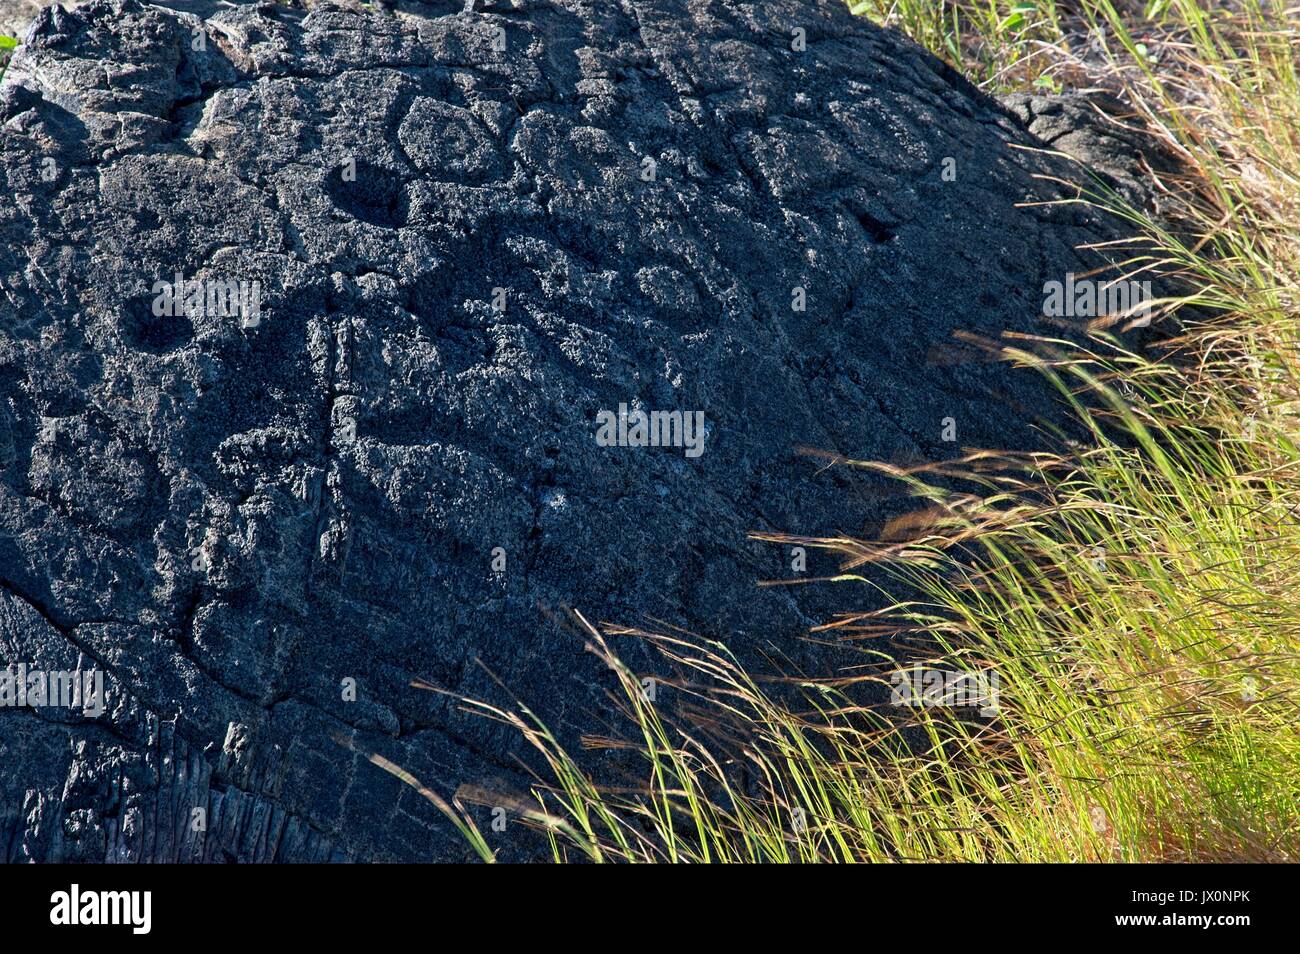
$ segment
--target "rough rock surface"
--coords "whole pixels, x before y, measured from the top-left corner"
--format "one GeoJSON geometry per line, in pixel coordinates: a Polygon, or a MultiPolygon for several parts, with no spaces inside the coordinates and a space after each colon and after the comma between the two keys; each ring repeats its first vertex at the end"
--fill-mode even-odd
{"type": "MultiPolygon", "coordinates": [[[[56,5],[57,0],[0,0],[0,34],[23,40],[29,26],[43,8],[56,5]]],[[[207,18],[219,10],[250,2],[248,0],[159,0],[154,5],[207,18]]],[[[62,0],[57,5],[68,11],[83,5],[90,0],[62,0]]]]}
{"type": "MultiPolygon", "coordinates": [[[[952,332],[1060,332],[1039,319],[1043,283],[1097,264],[1075,248],[1113,235],[1079,206],[1032,204],[1060,193],[1037,174],[1070,175],[1068,167],[1008,144],[1038,145],[1021,124],[908,41],[850,16],[840,1],[649,0],[426,4],[426,18],[319,7],[304,18],[270,5],[221,10],[207,22],[133,2],[42,11],[0,87],[0,663],[105,671],[109,710],[97,719],[55,709],[0,709],[0,860],[452,860],[466,851],[427,803],[332,739],[342,731],[441,790],[513,776],[517,738],[409,685],[415,677],[476,695],[495,694],[489,670],[566,735],[599,728],[600,700],[612,679],[538,607],[576,605],[595,618],[634,622],[650,615],[722,637],[750,657],[772,647],[803,666],[824,663],[796,635],[855,594],[827,587],[755,588],[755,579],[791,576],[789,553],[746,541],[747,531],[862,532],[891,511],[888,491],[799,457],[799,444],[894,461],[955,457],[960,446],[1026,445],[1055,402],[1041,381],[951,351],[952,332]],[[705,414],[705,453],[597,445],[596,414],[625,404],[705,414]],[[212,314],[156,316],[156,283],[183,279],[261,283],[258,323],[212,314]],[[940,439],[951,416],[959,444],[940,439]]],[[[510,830],[493,836],[507,856],[532,850],[510,830]]]]}
{"type": "MultiPolygon", "coordinates": [[[[1087,96],[1076,94],[1038,95],[1015,93],[1002,98],[1002,104],[1035,136],[1053,149],[1083,164],[1101,181],[1087,184],[1091,192],[1113,190],[1125,201],[1171,224],[1168,198],[1152,186],[1155,176],[1165,177],[1175,175],[1184,169],[1178,157],[1135,124],[1135,118],[1113,97],[1098,94],[1087,96]]],[[[1079,169],[1075,178],[1087,178],[1088,174],[1079,169]]]]}

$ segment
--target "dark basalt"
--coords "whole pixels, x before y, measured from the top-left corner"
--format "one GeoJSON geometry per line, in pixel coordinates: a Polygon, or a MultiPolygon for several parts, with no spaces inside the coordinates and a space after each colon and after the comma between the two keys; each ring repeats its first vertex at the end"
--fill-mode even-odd
{"type": "MultiPolygon", "coordinates": [[[[104,670],[110,708],[97,720],[55,709],[0,709],[0,860],[428,860],[466,857],[453,831],[421,797],[334,740],[340,732],[448,794],[461,784],[517,784],[517,737],[409,684],[415,678],[498,699],[491,672],[567,738],[601,728],[610,675],[541,609],[574,605],[594,618],[635,624],[648,615],[726,640],[750,661],[772,652],[814,671],[828,660],[798,638],[807,626],[866,597],[847,587],[755,588],[755,580],[792,576],[788,551],[747,541],[749,531],[867,532],[904,503],[881,485],[799,456],[799,445],[900,462],[955,457],[963,446],[1033,446],[1035,422],[1060,413],[1043,381],[950,350],[953,331],[1060,333],[1040,317],[1043,283],[1098,264],[1076,247],[1114,234],[1081,206],[1035,204],[1068,193],[1039,175],[1075,175],[1063,161],[1010,146],[1043,146],[1019,122],[906,39],[851,16],[839,0],[746,3],[699,0],[423,4],[424,16],[320,7],[305,15],[271,5],[222,10],[206,22],[133,1],[41,12],[0,89],[0,663],[104,670]],[[599,446],[597,412],[639,402],[647,409],[704,412],[705,452],[599,446]],[[155,284],[174,277],[260,283],[260,321],[154,314],[155,284]],[[193,807],[207,809],[207,831],[193,831],[193,807]],[[959,442],[940,439],[950,416],[959,442]]],[[[533,851],[515,827],[491,835],[507,858],[533,851]]]]}

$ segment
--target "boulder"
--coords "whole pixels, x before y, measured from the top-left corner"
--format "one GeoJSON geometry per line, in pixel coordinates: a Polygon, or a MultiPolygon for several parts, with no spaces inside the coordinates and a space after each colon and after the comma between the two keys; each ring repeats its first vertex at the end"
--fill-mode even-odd
{"type": "MultiPolygon", "coordinates": [[[[842,0],[536,0],[423,3],[417,13],[340,7],[223,6],[207,19],[126,0],[40,12],[0,89],[0,665],[103,674],[104,709],[0,706],[0,860],[168,861],[457,860],[468,851],[431,805],[359,754],[376,750],[447,796],[463,784],[520,785],[520,739],[411,681],[499,699],[502,686],[535,708],[565,740],[605,728],[612,677],[554,617],[563,606],[621,624],[659,620],[728,642],[743,658],[816,672],[836,655],[799,638],[811,624],[866,603],[862,589],[833,586],[756,587],[756,581],[828,574],[835,564],[750,540],[750,532],[866,533],[907,505],[899,489],[801,454],[800,447],[905,463],[955,458],[964,446],[1036,447],[1036,424],[1062,416],[1047,384],[955,346],[954,332],[1068,334],[1042,314],[1044,284],[1101,264],[1084,246],[1117,234],[1057,179],[1088,178],[1043,149],[1022,122],[907,39],[850,15],[842,0]]],[[[505,857],[530,857],[537,847],[511,828],[491,836],[505,857]]],[[[656,664],[628,640],[628,660],[652,673],[656,664]]]]}

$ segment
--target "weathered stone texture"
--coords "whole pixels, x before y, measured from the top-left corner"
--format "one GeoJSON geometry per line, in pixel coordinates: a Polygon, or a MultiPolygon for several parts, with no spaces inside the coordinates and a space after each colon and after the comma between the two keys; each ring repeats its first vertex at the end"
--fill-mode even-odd
{"type": "Polygon", "coordinates": [[[808,667],[825,662],[796,635],[862,593],[839,588],[755,589],[754,580],[790,575],[788,553],[746,541],[748,531],[863,532],[897,506],[874,482],[819,469],[795,451],[801,445],[899,461],[955,456],[940,421],[955,417],[961,445],[1026,445],[1054,399],[1040,380],[946,352],[954,330],[1059,332],[1039,319],[1043,282],[1096,264],[1075,247],[1113,234],[1080,206],[1032,204],[1061,193],[1037,174],[1070,175],[1067,166],[1009,145],[1037,145],[1017,121],[905,39],[850,16],[841,1],[623,0],[422,5],[426,16],[317,7],[308,15],[270,5],[220,10],[208,22],[128,1],[42,11],[0,87],[0,646],[10,659],[100,666],[109,675],[110,709],[100,720],[0,709],[0,858],[251,860],[460,858],[466,850],[428,804],[330,738],[342,730],[444,791],[491,776],[513,778],[517,738],[408,683],[416,677],[471,694],[495,694],[490,671],[567,736],[600,727],[600,700],[612,679],[538,608],[576,605],[595,618],[635,623],[647,614],[727,639],[750,659],[771,648],[808,667]],[[645,408],[704,412],[706,452],[598,447],[596,412],[639,401],[645,408]],[[183,278],[261,283],[260,320],[154,315],[155,283],[183,278]],[[193,807],[208,808],[208,833],[186,833],[193,807]],[[358,681],[358,701],[341,698],[345,678],[358,681]],[[493,548],[506,551],[506,571],[491,571],[493,548]]]}

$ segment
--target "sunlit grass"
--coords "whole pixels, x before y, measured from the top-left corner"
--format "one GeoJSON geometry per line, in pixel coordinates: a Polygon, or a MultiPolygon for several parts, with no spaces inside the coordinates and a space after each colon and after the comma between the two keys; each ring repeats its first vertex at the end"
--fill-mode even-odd
{"type": "Polygon", "coordinates": [[[19,44],[17,40],[11,37],[0,35],[0,78],[2,78],[7,67],[9,59],[19,44]]]}

